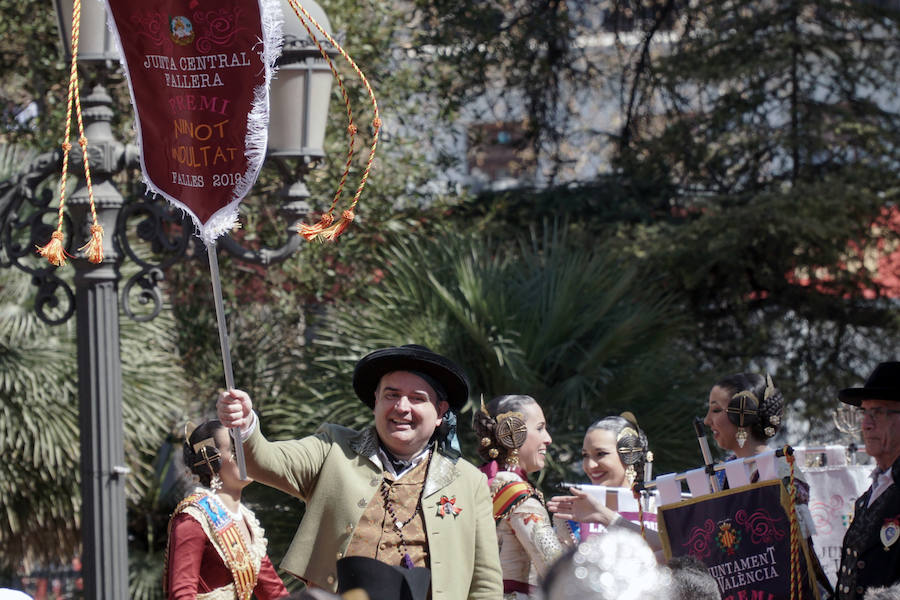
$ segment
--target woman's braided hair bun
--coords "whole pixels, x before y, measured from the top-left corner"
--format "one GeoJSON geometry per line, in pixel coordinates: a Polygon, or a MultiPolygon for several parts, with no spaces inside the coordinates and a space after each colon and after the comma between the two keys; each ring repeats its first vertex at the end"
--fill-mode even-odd
{"type": "Polygon", "coordinates": [[[183,460],[186,468],[194,475],[198,477],[202,485],[209,487],[213,476],[219,472],[221,454],[215,443],[215,435],[218,430],[225,427],[217,419],[203,422],[200,426],[194,427],[192,423],[188,423],[185,428],[185,440],[183,446],[183,460]]]}
{"type": "Polygon", "coordinates": [[[482,403],[482,409],[475,411],[473,425],[475,432],[479,439],[477,451],[479,455],[485,462],[489,462],[498,458],[499,452],[495,438],[495,431],[497,423],[494,417],[490,416],[482,403]]]}
{"type": "Polygon", "coordinates": [[[729,420],[738,427],[748,427],[752,436],[756,439],[763,441],[774,436],[783,424],[783,414],[784,398],[782,392],[775,387],[771,376],[751,373],[741,373],[725,377],[715,384],[732,394],[727,411],[729,420]]]}
{"type": "Polygon", "coordinates": [[[766,374],[766,388],[759,408],[760,416],[760,432],[767,438],[773,437],[781,427],[783,416],[783,412],[784,400],[782,392],[775,387],[770,376],[766,374]]]}

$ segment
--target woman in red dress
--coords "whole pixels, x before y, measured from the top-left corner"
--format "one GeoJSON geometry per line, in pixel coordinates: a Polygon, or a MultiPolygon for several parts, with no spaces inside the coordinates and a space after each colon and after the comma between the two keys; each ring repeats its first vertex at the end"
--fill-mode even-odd
{"type": "Polygon", "coordinates": [[[201,482],[176,508],[170,520],[164,586],[168,600],[248,600],[253,596],[259,600],[271,600],[287,596],[287,591],[266,553],[267,541],[254,513],[241,504],[241,492],[252,480],[241,480],[227,429],[217,420],[211,420],[187,432],[183,452],[185,465],[201,482]]]}

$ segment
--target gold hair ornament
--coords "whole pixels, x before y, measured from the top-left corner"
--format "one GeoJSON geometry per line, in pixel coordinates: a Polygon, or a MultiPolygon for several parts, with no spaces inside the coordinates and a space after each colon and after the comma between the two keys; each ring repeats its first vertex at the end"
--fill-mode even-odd
{"type": "Polygon", "coordinates": [[[617,446],[617,451],[625,464],[632,464],[637,461],[643,449],[639,444],[640,440],[638,432],[634,429],[630,427],[625,427],[619,433],[616,440],[617,446]],[[630,436],[632,439],[631,443],[624,443],[630,436]],[[637,444],[633,443],[637,440],[637,444]]]}
{"type": "Polygon", "coordinates": [[[768,400],[776,391],[773,381],[770,375],[767,372],[766,377],[766,386],[764,394],[764,400],[768,400]]]}
{"type": "Polygon", "coordinates": [[[634,482],[636,478],[636,470],[633,464],[628,464],[625,470],[625,487],[630,488],[634,485],[634,482]]]}
{"type": "Polygon", "coordinates": [[[507,455],[505,460],[507,469],[516,469],[519,465],[518,449],[523,445],[527,437],[527,427],[524,416],[521,412],[513,411],[504,413],[498,414],[495,418],[497,424],[495,430],[494,434],[498,442],[508,450],[507,455]]]}
{"type": "Polygon", "coordinates": [[[732,401],[739,400],[739,406],[733,408],[730,403],[726,409],[726,413],[737,414],[739,419],[738,430],[735,436],[739,447],[743,448],[749,436],[744,420],[745,415],[759,416],[758,408],[752,408],[747,406],[747,400],[752,401],[759,408],[759,400],[750,390],[742,390],[732,396],[732,401]]]}
{"type": "MultiPolygon", "coordinates": [[[[624,427],[619,433],[616,438],[617,452],[621,461],[625,466],[625,479],[626,487],[632,487],[636,478],[637,473],[634,465],[640,460],[643,449],[640,445],[640,438],[636,429],[631,427],[624,427]]],[[[630,420],[623,414],[621,416],[633,424],[633,414],[630,420]]]]}
{"type": "MultiPolygon", "coordinates": [[[[776,428],[781,424],[781,416],[775,413],[774,415],[768,416],[767,419],[770,425],[764,428],[764,434],[768,437],[773,437],[777,431],[776,428]]],[[[776,391],[773,381],[770,375],[767,372],[766,377],[766,386],[764,396],[764,401],[775,395],[776,391]]]]}
{"type": "Polygon", "coordinates": [[[514,469],[519,466],[518,449],[511,449],[506,458],[506,465],[508,469],[514,469]]]}
{"type": "Polygon", "coordinates": [[[214,437],[209,437],[205,439],[192,445],[193,452],[201,452],[204,447],[212,446],[218,450],[215,441],[214,437]]]}
{"type": "Polygon", "coordinates": [[[191,421],[185,422],[184,431],[184,439],[186,444],[187,444],[191,434],[192,434],[197,427],[198,426],[191,421]]]}
{"type": "Polygon", "coordinates": [[[520,412],[512,412],[502,413],[496,416],[497,426],[495,432],[495,436],[500,443],[506,448],[512,450],[516,450],[523,445],[527,437],[527,428],[524,415],[520,412]]]}

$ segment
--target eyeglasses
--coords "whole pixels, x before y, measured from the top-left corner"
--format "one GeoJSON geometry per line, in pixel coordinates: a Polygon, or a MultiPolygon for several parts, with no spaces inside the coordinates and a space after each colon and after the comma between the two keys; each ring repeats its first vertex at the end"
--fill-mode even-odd
{"type": "Polygon", "coordinates": [[[900,414],[900,410],[890,409],[883,407],[865,408],[859,407],[854,410],[861,420],[867,416],[871,417],[875,421],[881,421],[885,419],[887,415],[900,414]]]}

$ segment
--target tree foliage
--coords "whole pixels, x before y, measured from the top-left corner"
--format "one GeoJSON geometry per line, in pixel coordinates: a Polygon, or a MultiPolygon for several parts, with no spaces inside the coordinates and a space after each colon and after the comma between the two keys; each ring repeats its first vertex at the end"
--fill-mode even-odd
{"type": "Polygon", "coordinates": [[[898,323],[893,303],[883,296],[885,276],[868,257],[877,245],[884,251],[895,247],[897,231],[881,221],[897,203],[896,169],[900,115],[896,40],[900,14],[871,3],[782,1],[691,4],[681,12],[679,37],[645,64],[635,78],[640,100],[626,117],[618,163],[625,181],[657,182],[659,194],[632,194],[643,199],[647,217],[636,225],[626,224],[617,230],[633,254],[669,274],[672,287],[684,292],[696,323],[694,346],[716,371],[774,368],[788,398],[801,399],[812,414],[819,413],[833,401],[835,388],[856,381],[892,350],[879,346],[882,340],[896,340],[898,323]]]}
{"type": "MultiPolygon", "coordinates": [[[[77,357],[74,322],[51,328],[37,319],[32,306],[35,292],[27,275],[6,269],[0,271],[0,399],[0,446],[9,460],[3,461],[0,491],[0,538],[6,550],[0,555],[0,564],[6,569],[16,569],[25,564],[67,564],[80,548],[80,458],[77,385],[77,357]]],[[[140,324],[121,319],[121,353],[123,365],[123,412],[126,461],[131,470],[125,494],[131,507],[138,504],[151,487],[154,457],[168,431],[169,423],[181,413],[183,373],[177,361],[171,318],[164,315],[156,321],[140,324]]],[[[129,514],[132,535],[144,531],[145,515],[129,514]]]]}
{"type": "Polygon", "coordinates": [[[55,145],[59,141],[54,137],[43,137],[42,132],[57,131],[57,136],[61,137],[66,88],[66,66],[62,57],[53,4],[34,0],[19,2],[11,0],[1,0],[0,5],[0,74],[0,132],[20,143],[35,143],[39,146],[51,142],[55,145]],[[36,104],[38,116],[32,127],[24,126],[16,120],[16,116],[32,102],[36,104]]]}
{"type": "Polygon", "coordinates": [[[456,359],[469,375],[473,402],[460,420],[459,430],[464,439],[463,450],[474,458],[474,444],[468,420],[479,399],[507,393],[531,393],[544,407],[563,463],[557,465],[557,478],[573,476],[566,469],[579,454],[585,427],[598,418],[630,408],[638,415],[665,467],[683,465],[691,449],[689,436],[673,435],[668,425],[675,419],[687,419],[697,405],[685,383],[670,373],[688,372],[689,361],[677,351],[677,334],[682,324],[669,297],[657,288],[654,276],[621,264],[601,248],[591,250],[574,246],[552,227],[514,246],[451,231],[432,239],[396,237],[378,251],[384,277],[360,297],[340,302],[318,330],[303,379],[306,399],[278,398],[268,412],[270,430],[275,437],[288,437],[315,427],[327,407],[329,420],[360,425],[370,422],[371,414],[349,391],[354,363],[373,348],[419,342],[456,359]]]}

